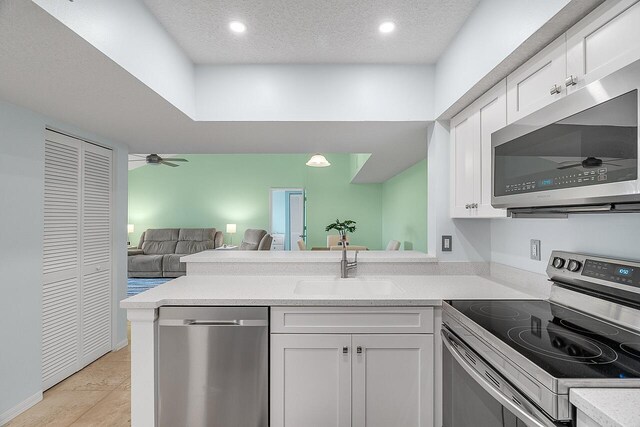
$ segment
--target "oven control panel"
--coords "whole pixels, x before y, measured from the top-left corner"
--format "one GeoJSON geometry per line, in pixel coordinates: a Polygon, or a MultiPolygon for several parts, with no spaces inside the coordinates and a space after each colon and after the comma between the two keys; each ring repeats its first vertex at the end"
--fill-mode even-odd
{"type": "Polygon", "coordinates": [[[629,261],[558,251],[553,251],[547,269],[547,273],[552,280],[572,279],[608,285],[617,284],[636,288],[636,292],[640,292],[640,263],[629,261]]]}

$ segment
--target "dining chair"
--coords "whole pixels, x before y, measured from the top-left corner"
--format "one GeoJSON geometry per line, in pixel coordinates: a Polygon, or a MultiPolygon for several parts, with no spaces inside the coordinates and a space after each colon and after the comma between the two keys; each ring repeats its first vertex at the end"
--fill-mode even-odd
{"type": "Polygon", "coordinates": [[[400,248],[401,243],[399,241],[395,240],[390,240],[386,248],[387,251],[398,251],[400,248]]]}

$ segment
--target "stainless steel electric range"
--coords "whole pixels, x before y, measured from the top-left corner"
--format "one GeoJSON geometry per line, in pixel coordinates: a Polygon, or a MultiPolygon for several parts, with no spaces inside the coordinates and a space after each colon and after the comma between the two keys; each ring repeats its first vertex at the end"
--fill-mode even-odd
{"type": "Polygon", "coordinates": [[[546,271],[553,284],[549,300],[458,300],[443,302],[443,419],[445,427],[462,427],[529,426],[542,427],[575,425],[575,411],[569,403],[569,389],[576,387],[640,387],[640,263],[573,253],[554,251],[546,271]]]}

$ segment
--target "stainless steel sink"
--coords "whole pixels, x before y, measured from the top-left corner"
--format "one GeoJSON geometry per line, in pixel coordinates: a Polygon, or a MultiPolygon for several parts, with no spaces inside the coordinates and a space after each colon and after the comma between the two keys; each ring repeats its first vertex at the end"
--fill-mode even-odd
{"type": "Polygon", "coordinates": [[[298,282],[294,290],[294,294],[305,295],[332,295],[355,296],[386,296],[399,295],[405,292],[404,290],[392,282],[387,280],[366,279],[358,278],[349,278],[345,279],[305,280],[298,282]]]}

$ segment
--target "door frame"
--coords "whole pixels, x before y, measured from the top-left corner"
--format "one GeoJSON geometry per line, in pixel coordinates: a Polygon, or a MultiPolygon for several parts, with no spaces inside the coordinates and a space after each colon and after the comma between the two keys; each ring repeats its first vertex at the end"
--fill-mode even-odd
{"type": "MultiPolygon", "coordinates": [[[[303,230],[304,236],[303,240],[307,243],[307,220],[306,213],[307,215],[306,205],[307,199],[306,192],[304,187],[269,187],[269,230],[271,234],[273,231],[273,195],[274,191],[283,191],[286,193],[302,193],[303,199],[303,230]]],[[[285,250],[291,250],[287,236],[290,235],[290,224],[287,219],[285,227],[285,241],[284,239],[285,250]]],[[[285,203],[288,206],[289,201],[286,198],[285,203]]]]}

